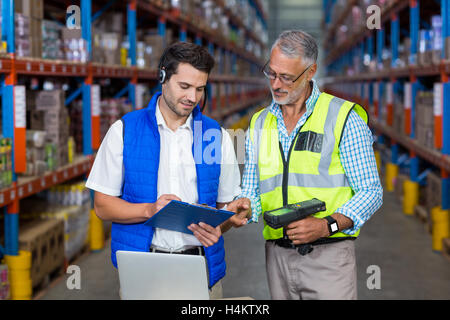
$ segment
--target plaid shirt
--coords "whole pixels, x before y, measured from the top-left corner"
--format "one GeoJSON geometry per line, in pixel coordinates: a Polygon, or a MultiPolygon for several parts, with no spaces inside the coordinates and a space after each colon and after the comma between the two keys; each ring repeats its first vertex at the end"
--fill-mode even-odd
{"type": "MultiPolygon", "coordinates": [[[[382,205],[383,191],[379,177],[372,145],[374,141],[372,132],[364,121],[356,112],[352,110],[345,125],[339,149],[341,162],[350,185],[355,194],[352,198],[336,211],[353,220],[353,227],[342,231],[350,235],[355,234],[362,226],[382,205]]],[[[251,200],[252,215],[251,222],[257,222],[262,211],[257,170],[257,165],[249,160],[255,157],[255,150],[247,130],[245,145],[246,152],[241,194],[240,198],[245,197],[251,200]]],[[[286,160],[291,145],[297,133],[312,113],[319,96],[321,94],[315,81],[313,80],[313,90],[306,102],[306,111],[299,120],[294,130],[289,135],[285,126],[281,110],[278,104],[272,102],[268,109],[277,119],[278,137],[283,149],[286,160]]]]}

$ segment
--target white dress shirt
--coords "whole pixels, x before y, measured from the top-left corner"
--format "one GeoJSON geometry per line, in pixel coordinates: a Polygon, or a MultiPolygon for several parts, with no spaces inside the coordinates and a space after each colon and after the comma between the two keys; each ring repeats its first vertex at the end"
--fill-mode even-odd
{"type": "MultiPolygon", "coordinates": [[[[167,125],[161,113],[158,100],[156,111],[156,118],[160,135],[160,159],[158,172],[157,197],[166,194],[173,194],[179,197],[183,202],[198,203],[196,167],[192,153],[193,135],[192,125],[193,121],[192,113],[188,118],[186,122],[175,131],[171,130],[167,125]]],[[[110,128],[105,136],[99,149],[85,186],[91,189],[112,196],[120,196],[124,177],[123,160],[123,124],[119,119],[110,128]]],[[[222,159],[217,202],[230,202],[240,194],[240,173],[236,158],[233,144],[227,131],[222,128],[222,159]]],[[[158,249],[174,251],[184,250],[193,246],[200,246],[201,244],[195,236],[165,229],[156,228],[151,246],[158,249]]]]}

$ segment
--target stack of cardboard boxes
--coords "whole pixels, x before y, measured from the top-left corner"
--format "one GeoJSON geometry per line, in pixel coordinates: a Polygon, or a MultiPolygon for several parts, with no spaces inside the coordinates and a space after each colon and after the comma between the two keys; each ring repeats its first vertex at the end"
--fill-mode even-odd
{"type": "MultiPolygon", "coordinates": [[[[26,157],[27,169],[24,175],[42,175],[47,171],[48,167],[47,163],[53,163],[52,154],[47,155],[47,151],[48,149],[46,141],[46,132],[41,130],[27,130],[26,135],[26,157]]],[[[50,167],[49,169],[55,169],[50,167]]]]}
{"type": "Polygon", "coordinates": [[[157,69],[161,55],[162,55],[164,47],[164,39],[157,34],[156,30],[149,30],[145,33],[142,29],[140,37],[144,41],[138,41],[137,46],[137,67],[157,69]]]}
{"type": "Polygon", "coordinates": [[[429,172],[427,176],[426,185],[426,207],[429,213],[430,212],[432,208],[437,206],[441,206],[442,200],[442,181],[441,177],[437,174],[433,172],[429,172]]]}
{"type": "Polygon", "coordinates": [[[43,0],[14,0],[15,10],[15,18],[16,54],[20,57],[29,57],[42,58],[42,30],[41,25],[44,13],[44,5],[43,0]]]}
{"type": "Polygon", "coordinates": [[[124,115],[132,110],[131,104],[129,102],[126,98],[122,98],[118,99],[103,99],[101,102],[100,130],[100,135],[101,139],[103,139],[111,125],[120,118],[124,115]]]}
{"type": "Polygon", "coordinates": [[[32,40],[30,36],[30,21],[29,17],[19,13],[15,13],[15,52],[17,57],[31,57],[31,51],[32,47],[31,42],[32,40]]]}
{"type": "Polygon", "coordinates": [[[64,103],[65,101],[65,95],[63,90],[53,90],[49,91],[38,91],[36,98],[36,111],[43,111],[44,117],[43,121],[45,130],[47,133],[47,141],[55,145],[56,153],[56,158],[57,160],[56,167],[65,166],[68,162],[68,144],[67,144],[69,137],[69,124],[68,111],[64,103]]]}
{"type": "Polygon", "coordinates": [[[52,220],[35,220],[21,227],[19,237],[19,246],[20,250],[31,252],[31,274],[32,286],[35,287],[41,283],[45,277],[54,271],[63,267],[64,261],[64,226],[62,221],[54,219],[52,220]]]}
{"type": "Polygon", "coordinates": [[[42,54],[42,58],[47,59],[64,59],[64,52],[62,51],[61,32],[62,27],[55,22],[47,20],[42,20],[42,45],[43,49],[42,54]]]}
{"type": "Polygon", "coordinates": [[[27,94],[27,109],[29,113],[30,123],[30,130],[36,130],[29,133],[30,147],[45,149],[38,152],[32,151],[39,155],[38,160],[42,161],[42,155],[45,155],[45,170],[53,170],[59,167],[66,165],[68,162],[69,120],[67,107],[64,105],[65,97],[64,90],[45,90],[43,91],[29,91],[27,94]],[[40,138],[33,142],[33,137],[40,138]],[[37,136],[39,131],[44,132],[37,136]]]}
{"type": "Polygon", "coordinates": [[[433,91],[419,91],[416,96],[416,115],[415,119],[416,127],[416,136],[418,141],[421,145],[434,150],[434,126],[433,103],[433,91]]]}
{"type": "Polygon", "coordinates": [[[92,27],[93,32],[92,35],[92,57],[94,62],[111,65],[121,65],[121,52],[123,29],[123,24],[124,18],[123,13],[116,12],[110,13],[106,12],[100,18],[95,21],[92,27]]]}
{"type": "Polygon", "coordinates": [[[393,128],[396,133],[400,134],[404,134],[405,132],[405,120],[404,112],[403,97],[398,94],[394,94],[393,97],[393,110],[394,108],[393,114],[394,112],[393,121],[393,128]]]}
{"type": "MultiPolygon", "coordinates": [[[[55,260],[51,269],[56,268],[64,258],[68,260],[72,259],[83,247],[87,243],[87,239],[89,227],[89,219],[91,206],[90,191],[84,187],[84,182],[75,182],[70,184],[63,184],[55,186],[51,188],[41,195],[31,197],[21,200],[21,223],[25,226],[20,230],[29,226],[30,232],[25,232],[25,234],[33,232],[34,241],[26,241],[22,237],[22,243],[28,243],[29,251],[36,251],[36,259],[45,260],[48,258],[41,256],[37,249],[43,243],[50,248],[58,247],[58,254],[51,258],[52,250],[48,250],[50,259],[55,260]],[[32,226],[38,226],[38,229],[47,229],[48,235],[44,235],[40,232],[36,232],[32,226]],[[50,237],[50,241],[42,241],[38,238],[46,239],[50,237]]],[[[46,263],[39,263],[31,268],[36,268],[36,274],[44,273],[47,271],[37,270],[40,265],[44,265],[44,270],[49,270],[45,268],[46,263]]],[[[31,235],[25,238],[30,239],[31,235]]]]}
{"type": "Polygon", "coordinates": [[[69,109],[70,121],[70,136],[73,137],[75,145],[75,152],[79,154],[83,152],[82,148],[83,144],[83,132],[79,129],[82,128],[82,100],[80,99],[72,102],[69,109]]]}
{"type": "Polygon", "coordinates": [[[12,184],[12,138],[0,138],[0,189],[8,187],[12,184]]]}
{"type": "Polygon", "coordinates": [[[64,53],[64,59],[69,61],[85,63],[88,59],[86,41],[82,37],[81,33],[81,29],[74,29],[62,28],[62,49],[64,53]]]}
{"type": "Polygon", "coordinates": [[[91,205],[90,191],[84,185],[84,181],[67,184],[59,185],[51,188],[47,193],[47,202],[49,206],[46,212],[40,214],[42,218],[51,219],[58,219],[64,222],[64,257],[69,260],[81,250],[86,243],[88,235],[89,224],[89,220],[91,205]]]}

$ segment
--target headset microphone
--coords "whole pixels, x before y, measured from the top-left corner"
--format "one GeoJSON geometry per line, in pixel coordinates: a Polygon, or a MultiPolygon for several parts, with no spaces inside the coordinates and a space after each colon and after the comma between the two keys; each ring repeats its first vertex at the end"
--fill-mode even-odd
{"type": "Polygon", "coordinates": [[[159,76],[158,80],[160,84],[163,84],[165,82],[166,76],[166,71],[164,69],[160,69],[159,72],[159,76]]]}

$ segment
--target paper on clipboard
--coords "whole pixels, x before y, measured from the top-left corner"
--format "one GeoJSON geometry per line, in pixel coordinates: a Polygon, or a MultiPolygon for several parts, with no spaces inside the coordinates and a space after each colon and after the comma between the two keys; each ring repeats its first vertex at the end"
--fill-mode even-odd
{"type": "Polygon", "coordinates": [[[234,212],[226,211],[198,205],[189,204],[189,203],[172,200],[153,216],[144,223],[145,225],[153,227],[161,228],[188,234],[193,234],[187,227],[192,224],[198,224],[199,222],[203,222],[214,227],[216,227],[234,215],[234,212]]]}

